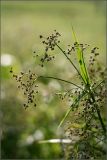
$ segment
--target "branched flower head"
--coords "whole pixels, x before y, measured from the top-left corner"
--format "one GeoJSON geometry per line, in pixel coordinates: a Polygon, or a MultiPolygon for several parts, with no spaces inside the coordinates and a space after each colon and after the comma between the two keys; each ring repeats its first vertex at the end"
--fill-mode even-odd
{"type": "Polygon", "coordinates": [[[27,98],[26,104],[25,102],[23,105],[25,109],[31,105],[32,104],[35,108],[36,106],[36,94],[38,94],[38,85],[36,84],[37,76],[36,74],[31,72],[31,71],[30,69],[28,73],[20,72],[20,75],[14,74],[13,70],[11,67],[10,72],[15,80],[17,81],[18,85],[17,87],[23,90],[23,93],[27,98]]]}
{"type": "Polygon", "coordinates": [[[60,33],[55,30],[54,29],[54,33],[53,33],[49,36],[45,38],[44,36],[40,35],[40,39],[42,39],[42,43],[44,44],[45,48],[45,52],[43,56],[42,56],[40,60],[41,62],[41,66],[43,67],[44,62],[48,62],[54,59],[56,57],[53,55],[49,54],[49,51],[53,51],[55,48],[56,44],[60,43],[59,38],[60,35],[61,37],[60,33]]]}
{"type": "Polygon", "coordinates": [[[66,54],[68,54],[68,55],[72,53],[72,52],[76,52],[77,47],[79,46],[83,52],[85,50],[89,47],[89,44],[83,44],[81,43],[79,44],[76,42],[75,41],[73,45],[68,45],[68,48],[66,54]]]}

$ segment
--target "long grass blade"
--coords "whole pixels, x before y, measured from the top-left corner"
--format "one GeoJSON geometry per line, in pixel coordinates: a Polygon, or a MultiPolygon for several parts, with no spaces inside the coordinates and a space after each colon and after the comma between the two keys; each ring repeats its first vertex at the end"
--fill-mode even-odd
{"type": "Polygon", "coordinates": [[[77,44],[76,43],[77,55],[78,61],[79,63],[81,76],[83,77],[84,81],[86,84],[90,84],[90,81],[88,73],[84,60],[83,52],[79,45],[79,43],[73,28],[72,26],[72,30],[75,41],[77,44]]]}

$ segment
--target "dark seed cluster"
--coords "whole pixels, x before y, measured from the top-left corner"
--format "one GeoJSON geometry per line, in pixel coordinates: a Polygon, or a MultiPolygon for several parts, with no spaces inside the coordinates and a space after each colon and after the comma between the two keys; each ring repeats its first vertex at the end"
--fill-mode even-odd
{"type": "Polygon", "coordinates": [[[41,62],[41,67],[45,66],[44,65],[43,66],[44,62],[48,62],[54,59],[56,57],[54,55],[50,55],[48,52],[49,50],[52,51],[54,50],[56,45],[59,43],[60,43],[59,38],[60,35],[61,37],[60,33],[55,30],[54,29],[54,33],[47,37],[46,38],[41,35],[40,34],[40,39],[42,39],[42,42],[45,46],[45,52],[43,56],[42,56],[40,60],[41,62]]]}
{"type": "MultiPolygon", "coordinates": [[[[59,38],[61,35],[60,33],[55,30],[53,31],[55,32],[50,35],[51,36],[45,37],[42,35],[39,36],[42,41],[42,42],[45,46],[45,51],[43,55],[42,55],[40,59],[40,63],[41,67],[44,67],[44,63],[47,62],[52,61],[55,57],[56,56],[51,54],[53,53],[49,53],[49,52],[54,50],[56,46],[59,48],[60,48],[59,43],[60,43],[59,38]]],[[[75,41],[73,45],[68,45],[68,47],[66,51],[63,50],[64,53],[68,56],[69,56],[73,53],[76,53],[77,48],[79,47],[81,50],[82,51],[86,50],[89,46],[88,44],[84,44],[80,43],[80,44],[76,42],[75,41]]],[[[39,54],[36,54],[36,58],[38,55],[39,54]]]]}
{"type": "Polygon", "coordinates": [[[59,92],[61,93],[56,93],[56,95],[58,95],[58,96],[61,100],[65,100],[63,99],[70,97],[68,98],[73,97],[72,92],[71,94],[71,90],[66,90],[68,91],[59,92]]]}
{"type": "Polygon", "coordinates": [[[40,39],[42,39],[42,42],[45,46],[46,47],[45,49],[46,53],[49,49],[54,50],[55,47],[57,43],[61,43],[60,42],[58,39],[60,35],[61,37],[60,33],[55,30],[54,29],[54,33],[49,36],[46,38],[45,38],[41,35],[40,34],[40,39]]]}
{"type": "Polygon", "coordinates": [[[83,51],[89,47],[90,45],[89,44],[85,44],[76,42],[74,42],[74,46],[76,50],[78,47],[81,48],[82,52],[83,51]]]}
{"type": "Polygon", "coordinates": [[[10,72],[17,82],[18,84],[17,88],[18,86],[18,88],[23,90],[23,94],[26,96],[27,102],[23,104],[23,105],[25,109],[29,107],[31,104],[32,104],[35,108],[37,104],[36,103],[36,96],[38,93],[38,85],[36,84],[37,76],[36,74],[31,72],[31,71],[30,69],[28,73],[20,72],[20,75],[14,74],[13,70],[11,67],[10,72]]]}
{"type": "Polygon", "coordinates": [[[68,47],[67,51],[63,51],[68,55],[71,55],[72,53],[76,53],[77,48],[79,47],[81,50],[82,51],[86,50],[89,46],[88,44],[81,44],[80,42],[80,44],[76,42],[75,41],[73,45],[68,45],[68,47]]]}
{"type": "Polygon", "coordinates": [[[93,82],[96,82],[96,76],[99,77],[97,76],[101,77],[101,73],[100,70],[102,70],[98,65],[97,58],[99,55],[98,50],[99,48],[98,47],[94,47],[91,51],[89,60],[89,64],[88,69],[90,77],[93,82]]]}
{"type": "Polygon", "coordinates": [[[82,91],[78,88],[74,88],[61,92],[55,94],[59,96],[58,97],[62,100],[65,100],[69,102],[71,107],[72,107],[72,110],[74,110],[74,108],[78,107],[75,105],[76,106],[71,105],[70,101],[71,102],[73,101],[71,100],[79,96],[80,96],[81,92],[82,91]]]}
{"type": "Polygon", "coordinates": [[[89,64],[90,66],[94,65],[94,64],[96,60],[96,57],[100,54],[96,51],[100,48],[97,47],[94,47],[91,51],[91,55],[89,60],[89,64]]]}

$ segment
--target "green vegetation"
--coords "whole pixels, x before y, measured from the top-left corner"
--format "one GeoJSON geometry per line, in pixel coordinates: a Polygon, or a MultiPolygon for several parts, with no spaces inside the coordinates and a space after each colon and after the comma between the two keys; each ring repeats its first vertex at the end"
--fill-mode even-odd
{"type": "MultiPolygon", "coordinates": [[[[1,55],[2,64],[1,70],[2,76],[1,96],[2,104],[1,110],[3,135],[2,138],[2,158],[27,158],[33,158],[52,159],[65,157],[67,159],[74,157],[74,159],[80,159],[81,155],[86,158],[97,158],[104,159],[105,151],[104,137],[105,133],[105,119],[104,96],[105,89],[103,84],[105,63],[105,9],[104,11],[105,2],[101,2],[97,3],[93,2],[37,2],[10,2],[6,1],[2,3],[1,14],[2,26],[1,45],[2,57],[1,55]],[[59,42],[54,45],[58,46],[44,58],[44,47],[40,43],[38,35],[44,34],[44,36],[49,35],[55,29],[61,32],[60,45],[59,42]],[[16,82],[11,77],[9,73],[11,66],[14,68],[14,78],[25,85],[28,84],[27,96],[31,90],[30,86],[33,86],[33,81],[37,76],[36,83],[36,98],[36,103],[32,103],[31,97],[27,97],[30,105],[26,110],[22,107],[24,102],[24,106],[26,109],[26,92],[23,97],[23,92],[19,89],[22,88],[18,85],[18,90],[16,87],[16,82]],[[46,143],[38,143],[42,140],[61,138],[74,138],[75,144],[71,152],[72,144],[66,144],[63,145],[58,143],[54,144],[46,143]],[[84,50],[84,55],[81,51],[80,42],[90,44],[89,49],[84,50]],[[67,49],[73,44],[76,49],[76,54],[68,54],[67,49]],[[79,43],[78,41],[73,33],[71,24],[73,25],[79,38],[79,43]],[[92,60],[97,57],[98,58],[94,61],[98,63],[92,65],[92,60]],[[88,112],[83,106],[87,106],[90,104],[92,106],[88,108],[88,112]],[[58,124],[62,129],[61,133],[57,130],[58,124]],[[93,48],[92,52],[95,50],[91,58],[89,52],[93,48]],[[99,47],[98,53],[94,48],[95,45],[99,47]],[[76,71],[74,66],[71,66],[72,61],[77,68],[76,71]],[[82,90],[77,88],[77,86],[85,88],[82,90]],[[80,133],[80,138],[78,141],[78,133],[80,133]],[[21,70],[21,75],[16,76],[21,70]],[[74,96],[70,97],[73,90],[74,96]],[[90,60],[90,64],[88,67],[88,60],[90,60]],[[100,53],[98,57],[94,55],[100,53]],[[81,117],[83,113],[86,117],[81,117]],[[78,79],[78,74],[79,72],[80,79],[78,79]],[[69,105],[73,106],[68,109],[69,105]],[[36,75],[32,75],[32,73],[36,73],[36,75]],[[19,78],[23,75],[23,79],[19,78]],[[76,84],[75,88],[72,84],[76,84]],[[100,142],[96,140],[99,138],[100,142]],[[84,147],[86,149],[84,154],[84,147]],[[70,45],[68,48],[65,46],[70,45]],[[27,71],[28,71],[28,75],[26,76],[27,71]],[[82,84],[79,83],[83,80],[82,84]],[[87,120],[84,122],[84,118],[87,120]],[[67,122],[68,119],[69,125],[67,122]]],[[[32,92],[29,96],[33,96],[32,92]]]]}

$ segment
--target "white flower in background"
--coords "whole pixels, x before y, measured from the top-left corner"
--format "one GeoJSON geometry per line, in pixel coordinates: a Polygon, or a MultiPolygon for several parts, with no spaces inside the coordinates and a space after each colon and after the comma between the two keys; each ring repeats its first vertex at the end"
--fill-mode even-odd
{"type": "Polygon", "coordinates": [[[44,138],[43,132],[40,130],[36,130],[34,134],[33,133],[34,140],[40,140],[44,138]]]}
{"type": "Polygon", "coordinates": [[[34,132],[35,133],[30,135],[25,139],[27,140],[23,140],[19,142],[20,146],[32,145],[35,141],[37,142],[44,139],[44,135],[42,131],[41,130],[37,130],[34,132]]]}
{"type": "Polygon", "coordinates": [[[12,65],[12,64],[14,61],[15,60],[14,56],[11,55],[6,53],[7,54],[2,54],[1,57],[1,66],[7,66],[12,65]]]}
{"type": "Polygon", "coordinates": [[[26,144],[29,145],[33,143],[34,141],[34,139],[32,135],[31,135],[29,136],[28,136],[26,140],[26,144]]]}

